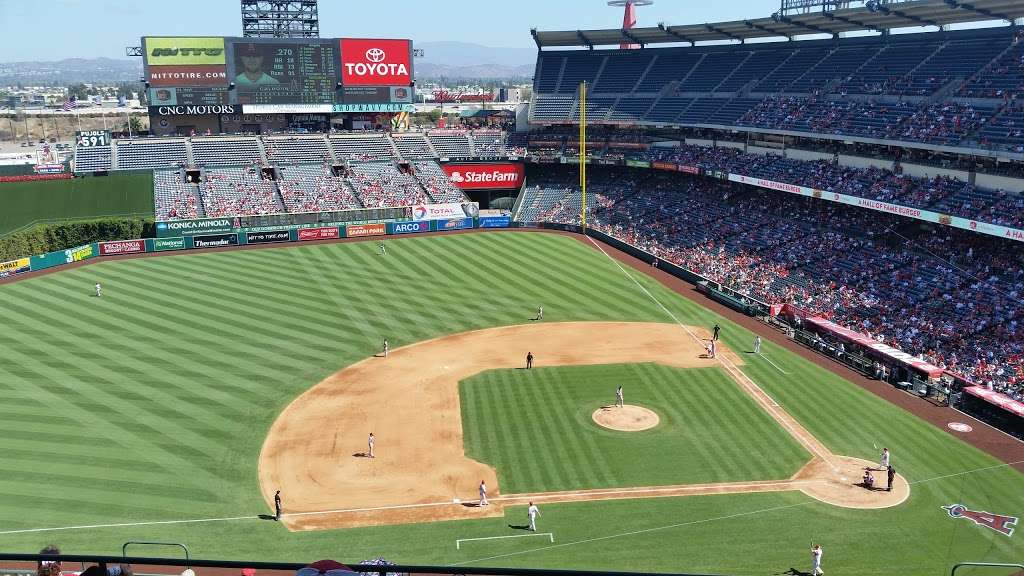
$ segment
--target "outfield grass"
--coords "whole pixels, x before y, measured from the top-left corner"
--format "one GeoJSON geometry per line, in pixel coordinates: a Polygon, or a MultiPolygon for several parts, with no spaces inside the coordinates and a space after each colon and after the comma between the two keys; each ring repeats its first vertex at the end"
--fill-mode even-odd
{"type": "Polygon", "coordinates": [[[464,438],[467,454],[496,468],[504,493],[540,492],[577,489],[785,479],[796,473],[812,457],[719,368],[683,369],[651,364],[631,364],[488,371],[459,383],[464,438]],[[627,402],[654,410],[660,418],[658,427],[640,432],[617,432],[600,427],[592,420],[593,411],[614,401],[614,391],[621,383],[627,402]],[[750,452],[753,445],[773,458],[761,458],[750,452]]]}
{"type": "MultiPolygon", "coordinates": [[[[508,523],[522,523],[522,508],[510,508],[508,518],[289,534],[277,523],[254,520],[11,533],[34,528],[243,516],[267,512],[257,486],[256,463],[261,443],[276,414],[296,395],[343,366],[374,354],[384,335],[396,346],[464,330],[524,322],[541,303],[549,320],[668,321],[667,315],[605,256],[571,238],[546,234],[493,233],[392,240],[387,257],[377,256],[374,242],[196,254],[106,262],[0,286],[3,319],[0,347],[0,550],[32,552],[53,541],[69,552],[117,553],[125,540],[186,542],[194,557],[283,560],[306,560],[328,556],[353,561],[380,555],[399,562],[683,571],[747,574],[779,573],[794,567],[806,570],[808,539],[821,540],[826,545],[825,568],[829,574],[945,574],[956,560],[1010,561],[1024,557],[1021,534],[1008,537],[947,516],[941,506],[956,503],[1001,514],[1020,515],[1024,508],[1024,475],[892,405],[767,341],[762,350],[787,376],[761,358],[750,357],[743,370],[835,453],[875,459],[874,445],[892,448],[894,465],[913,483],[910,500],[899,508],[871,511],[837,509],[794,492],[544,505],[540,527],[557,533],[556,547],[528,538],[455,550],[453,539],[509,533],[508,523]],[[90,296],[96,281],[104,284],[103,299],[90,296]]],[[[683,323],[702,326],[723,325],[722,338],[734,351],[748,348],[752,334],[693,302],[679,298],[646,276],[635,277],[683,323]]],[[[759,442],[748,449],[757,460],[775,459],[759,442]]]]}
{"type": "Polygon", "coordinates": [[[0,237],[36,222],[91,219],[108,216],[133,216],[152,217],[154,213],[152,172],[143,173],[117,174],[105,177],[79,178],[68,180],[4,183],[0,185],[0,203],[4,207],[0,212],[0,237]]]}

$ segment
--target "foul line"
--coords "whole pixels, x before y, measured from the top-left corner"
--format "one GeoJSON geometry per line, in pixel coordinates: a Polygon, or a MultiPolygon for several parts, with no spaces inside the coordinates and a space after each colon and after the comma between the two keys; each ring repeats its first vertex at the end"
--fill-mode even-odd
{"type": "Polygon", "coordinates": [[[765,360],[783,374],[787,375],[791,375],[791,373],[783,369],[777,365],[766,355],[762,353],[756,353],[755,356],[762,358],[765,360]]]}
{"type": "Polygon", "coordinates": [[[500,539],[539,536],[549,536],[551,544],[554,542],[553,533],[536,533],[513,535],[494,536],[488,537],[469,538],[457,539],[456,544],[457,549],[461,549],[460,547],[462,542],[476,541],[500,539]]]}
{"type": "Polygon", "coordinates": [[[5,535],[59,531],[82,529],[89,529],[123,527],[132,527],[177,524],[206,523],[245,520],[258,520],[259,516],[240,516],[236,517],[208,518],[198,519],[154,521],[107,524],[85,525],[23,529],[0,531],[0,535],[5,535]]]}
{"type": "MultiPolygon", "coordinates": [[[[750,383],[753,388],[767,399],[766,407],[772,414],[777,423],[789,432],[794,439],[812,453],[826,462],[834,470],[838,470],[830,459],[831,454],[821,445],[825,453],[818,449],[819,442],[810,432],[805,430],[813,442],[801,437],[785,419],[779,415],[777,409],[782,407],[747,375],[734,364],[723,357],[715,359],[729,372],[750,383]]],[[[654,302],[679,326],[698,342],[704,342],[684,324],[645,287],[636,280],[617,260],[612,257],[592,238],[588,236],[588,240],[621,270],[623,274],[635,284],[654,302]]],[[[786,416],[793,418],[789,414],[782,411],[786,416]]]]}
{"type": "Polygon", "coordinates": [[[984,471],[1015,466],[1020,464],[1024,464],[1024,460],[1020,460],[1015,462],[1006,463],[964,471],[956,473],[944,475],[926,479],[909,482],[909,484],[918,484],[930,482],[943,479],[952,478],[984,471]]]}

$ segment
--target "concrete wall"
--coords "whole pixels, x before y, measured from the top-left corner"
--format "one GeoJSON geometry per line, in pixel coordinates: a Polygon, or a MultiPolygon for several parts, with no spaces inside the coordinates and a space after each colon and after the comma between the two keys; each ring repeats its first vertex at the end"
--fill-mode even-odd
{"type": "Polygon", "coordinates": [[[775,155],[777,156],[782,155],[783,150],[776,148],[763,147],[755,146],[748,146],[747,151],[749,153],[759,154],[764,155],[775,155]]]}
{"type": "Polygon", "coordinates": [[[791,159],[807,161],[824,160],[832,160],[834,156],[833,154],[824,152],[788,148],[786,151],[786,157],[791,159]]]}
{"type": "Polygon", "coordinates": [[[701,146],[709,147],[713,145],[713,140],[698,139],[692,138],[687,138],[685,141],[686,144],[701,146]]]}
{"type": "Polygon", "coordinates": [[[893,162],[888,160],[879,159],[855,156],[839,155],[839,165],[863,168],[876,167],[888,169],[892,169],[893,162]]]}
{"type": "Polygon", "coordinates": [[[1019,193],[1024,192],[1024,179],[978,173],[976,176],[976,186],[983,188],[996,189],[1000,189],[1012,192],[1019,193]]]}
{"type": "Polygon", "coordinates": [[[719,147],[728,148],[734,148],[738,149],[743,150],[746,144],[740,142],[722,141],[718,141],[717,144],[719,147]]]}
{"type": "Polygon", "coordinates": [[[909,163],[902,163],[903,173],[912,176],[924,178],[933,178],[940,175],[953,177],[965,182],[969,180],[969,173],[962,170],[949,169],[933,166],[921,165],[909,163]]]}

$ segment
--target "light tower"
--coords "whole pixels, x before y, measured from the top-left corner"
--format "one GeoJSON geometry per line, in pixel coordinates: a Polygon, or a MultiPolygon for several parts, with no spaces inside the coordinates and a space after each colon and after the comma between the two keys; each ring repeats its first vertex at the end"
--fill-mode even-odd
{"type": "MultiPolygon", "coordinates": [[[[624,7],[624,12],[622,30],[630,30],[636,25],[637,21],[635,8],[639,6],[648,6],[654,4],[653,0],[610,0],[606,3],[610,6],[619,7],[624,7]]],[[[622,43],[619,49],[636,49],[640,47],[638,44],[622,43]]]]}
{"type": "Polygon", "coordinates": [[[241,0],[242,29],[244,37],[267,38],[319,38],[319,26],[317,0],[241,0]]]}

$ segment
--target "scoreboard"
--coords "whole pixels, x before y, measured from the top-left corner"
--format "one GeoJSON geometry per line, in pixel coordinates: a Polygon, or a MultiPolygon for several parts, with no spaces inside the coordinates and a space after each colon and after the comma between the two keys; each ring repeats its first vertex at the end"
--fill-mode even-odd
{"type": "Polygon", "coordinates": [[[401,111],[412,107],[412,45],[410,40],[382,39],[304,39],[216,37],[144,37],[142,41],[145,73],[150,105],[156,109],[168,110],[172,107],[217,107],[241,105],[243,113],[250,105],[253,113],[289,112],[294,113],[310,112],[401,111]]]}
{"type": "Polygon", "coordinates": [[[111,134],[109,130],[92,130],[88,131],[76,131],[76,143],[78,147],[102,147],[109,146],[111,141],[111,134]]]}
{"type": "Polygon", "coordinates": [[[317,41],[283,42],[277,39],[266,41],[247,39],[248,41],[233,41],[229,44],[231,57],[228,75],[235,86],[236,98],[233,103],[244,104],[331,104],[335,102],[337,86],[339,80],[338,67],[339,57],[337,43],[330,41],[317,41]]]}

